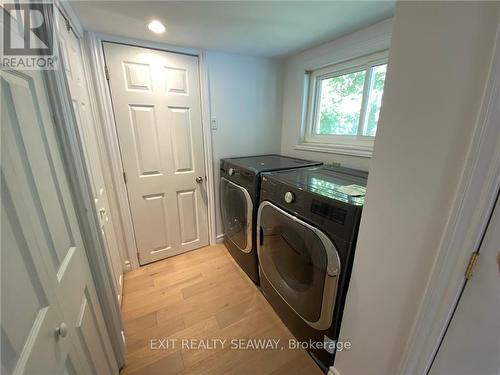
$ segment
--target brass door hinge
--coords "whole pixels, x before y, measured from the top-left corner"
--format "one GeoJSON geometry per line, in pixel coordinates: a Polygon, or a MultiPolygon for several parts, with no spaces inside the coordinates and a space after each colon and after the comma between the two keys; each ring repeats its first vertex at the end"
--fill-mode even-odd
{"type": "Polygon", "coordinates": [[[479,254],[478,252],[473,252],[469,260],[465,273],[464,277],[468,280],[472,277],[474,269],[476,265],[479,254]]]}

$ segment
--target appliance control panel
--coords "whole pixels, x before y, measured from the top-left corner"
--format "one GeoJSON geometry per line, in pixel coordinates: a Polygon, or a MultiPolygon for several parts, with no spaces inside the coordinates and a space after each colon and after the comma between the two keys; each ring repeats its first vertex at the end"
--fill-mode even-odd
{"type": "Polygon", "coordinates": [[[287,191],[284,196],[285,202],[289,204],[294,202],[295,200],[295,194],[293,192],[289,191],[287,191]]]}
{"type": "Polygon", "coordinates": [[[222,158],[220,166],[220,177],[223,178],[229,179],[230,181],[247,189],[250,195],[253,197],[256,191],[256,186],[258,179],[256,175],[251,170],[247,170],[243,168],[240,168],[223,159],[222,158]]]}
{"type": "Polygon", "coordinates": [[[326,231],[333,236],[346,241],[352,241],[354,225],[359,221],[361,214],[361,206],[356,206],[307,191],[302,190],[297,187],[273,178],[273,174],[263,174],[260,193],[260,202],[269,201],[286,210],[295,216],[305,218],[305,220],[321,229],[326,231]]]}

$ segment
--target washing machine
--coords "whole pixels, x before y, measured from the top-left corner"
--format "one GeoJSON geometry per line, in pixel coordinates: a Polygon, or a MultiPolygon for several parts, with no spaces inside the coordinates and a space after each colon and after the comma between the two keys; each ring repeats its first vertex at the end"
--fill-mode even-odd
{"type": "Polygon", "coordinates": [[[301,344],[311,355],[324,371],[333,364],[337,340],[339,335],[344,303],[348,287],[355,251],[359,225],[365,198],[367,173],[342,167],[319,166],[288,171],[279,171],[262,174],[261,188],[257,222],[258,242],[257,246],[261,290],[276,312],[301,344]]]}
{"type": "Polygon", "coordinates": [[[264,155],[221,159],[220,168],[220,194],[221,216],[224,232],[224,242],[231,255],[254,283],[259,283],[255,235],[257,207],[259,199],[260,177],[263,172],[300,168],[323,164],[322,163],[272,154],[264,155]]]}

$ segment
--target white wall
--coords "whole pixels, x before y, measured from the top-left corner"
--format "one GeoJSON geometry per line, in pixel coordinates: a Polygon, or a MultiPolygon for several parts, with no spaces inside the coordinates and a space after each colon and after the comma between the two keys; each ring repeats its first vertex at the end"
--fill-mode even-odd
{"type": "Polygon", "coordinates": [[[254,57],[218,52],[208,52],[207,56],[209,76],[210,102],[211,116],[217,117],[218,129],[212,131],[213,157],[215,176],[217,227],[217,235],[222,233],[219,204],[219,167],[220,159],[226,157],[244,156],[269,153],[279,153],[280,148],[281,117],[283,88],[282,83],[282,64],[281,60],[254,57]]]}
{"type": "Polygon", "coordinates": [[[390,45],[390,38],[392,27],[392,18],[359,31],[340,38],[328,43],[309,49],[286,60],[284,76],[284,88],[282,122],[281,154],[307,159],[321,161],[325,163],[339,162],[343,165],[368,171],[370,160],[369,158],[300,150],[294,148],[299,143],[302,121],[304,113],[304,104],[307,94],[304,90],[304,77],[305,71],[315,69],[368,54],[388,49],[390,45]]]}
{"type": "Polygon", "coordinates": [[[335,366],[344,375],[357,374],[384,375],[397,373],[430,273],[449,214],[456,187],[462,173],[485,85],[500,14],[500,3],[424,2],[397,2],[384,99],[367,189],[367,202],[363,214],[351,281],[348,293],[341,332],[341,339],[352,341],[352,349],[338,353],[335,366]]]}

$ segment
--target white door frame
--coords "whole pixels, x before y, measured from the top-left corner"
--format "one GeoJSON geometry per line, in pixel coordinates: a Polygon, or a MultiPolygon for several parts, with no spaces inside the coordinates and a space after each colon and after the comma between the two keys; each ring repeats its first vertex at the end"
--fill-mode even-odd
{"type": "Polygon", "coordinates": [[[401,363],[399,374],[419,375],[428,373],[459,299],[466,281],[464,274],[472,252],[477,251],[491,214],[500,185],[500,134],[498,130],[500,119],[500,31],[499,28],[489,75],[472,141],[468,153],[468,157],[454,201],[453,208],[443,235],[426,290],[401,363]]]}
{"type": "Polygon", "coordinates": [[[108,154],[111,164],[111,171],[114,184],[117,189],[117,196],[123,221],[127,227],[126,233],[131,270],[139,267],[138,257],[127,192],[123,177],[123,167],[121,159],[120,150],[114,117],[110,91],[107,83],[102,45],[103,42],[112,42],[139,47],[155,49],[170,52],[193,55],[198,57],[200,81],[202,122],[204,153],[204,158],[207,180],[207,197],[209,242],[212,246],[216,241],[215,216],[215,191],[212,152],[212,141],[210,125],[210,119],[208,79],[208,70],[205,52],[198,49],[183,48],[164,44],[133,39],[98,33],[86,32],[85,42],[88,49],[90,62],[93,67],[92,74],[96,95],[101,111],[101,121],[103,125],[107,150],[103,150],[108,154]]]}

